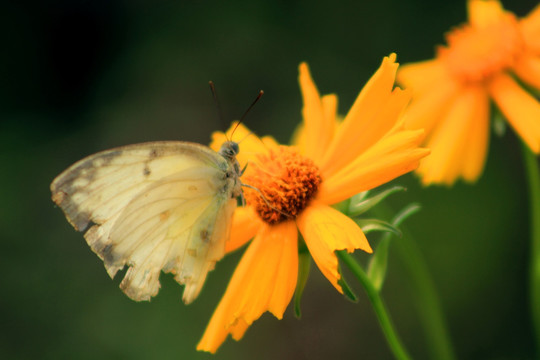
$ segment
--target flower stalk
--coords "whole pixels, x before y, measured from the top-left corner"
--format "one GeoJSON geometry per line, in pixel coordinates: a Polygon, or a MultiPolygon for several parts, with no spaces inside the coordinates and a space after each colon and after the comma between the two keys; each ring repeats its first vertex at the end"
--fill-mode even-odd
{"type": "Polygon", "coordinates": [[[409,280],[412,284],[414,288],[414,293],[416,297],[415,304],[417,304],[418,314],[423,326],[429,350],[433,358],[444,360],[453,360],[455,357],[444,317],[436,290],[420,250],[408,232],[402,228],[403,237],[397,241],[396,247],[401,254],[401,258],[404,262],[409,272],[409,280]]]}
{"type": "MultiPolygon", "coordinates": [[[[445,360],[454,360],[455,356],[449,334],[434,284],[423,256],[417,244],[406,227],[400,224],[400,229],[402,236],[395,244],[401,260],[405,266],[408,273],[408,279],[413,289],[412,293],[415,298],[414,302],[417,307],[418,315],[423,327],[427,345],[431,358],[445,360]]],[[[388,218],[390,213],[382,204],[373,210],[379,218],[388,218]]]]}
{"type": "Polygon", "coordinates": [[[530,271],[530,303],[536,342],[538,344],[540,344],[540,170],[538,165],[538,161],[534,153],[526,146],[522,144],[522,149],[526,171],[529,191],[530,206],[529,210],[530,218],[531,250],[530,271]]]}
{"type": "Polygon", "coordinates": [[[351,254],[349,254],[345,251],[340,251],[336,253],[340,259],[351,271],[364,288],[371,302],[389,346],[396,359],[401,360],[406,360],[411,359],[401,341],[395,329],[385,305],[379,293],[362,268],[351,254]]]}

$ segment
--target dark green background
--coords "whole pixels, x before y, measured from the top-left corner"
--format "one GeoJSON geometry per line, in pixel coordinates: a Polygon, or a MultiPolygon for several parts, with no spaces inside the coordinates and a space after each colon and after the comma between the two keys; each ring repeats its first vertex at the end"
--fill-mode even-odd
{"type": "MultiPolygon", "coordinates": [[[[170,276],[162,276],[162,290],[151,303],[133,303],[118,288],[120,278],[110,281],[100,260],[89,250],[81,234],[74,231],[50,200],[49,185],[53,178],[75,161],[97,151],[121,145],[154,140],[184,140],[208,143],[211,132],[228,126],[219,120],[206,82],[215,81],[225,120],[238,119],[261,88],[266,93],[244,122],[259,135],[270,134],[285,143],[300,120],[301,100],[297,84],[297,65],[307,60],[321,93],[338,93],[341,113],[346,113],[362,86],[387,54],[396,52],[400,63],[431,58],[445,31],[465,20],[465,2],[380,0],[335,2],[299,1],[189,1],[19,1],[1,6],[2,55],[0,59],[0,243],[0,359],[254,359],[387,359],[392,358],[368,300],[359,287],[359,304],[348,303],[313,267],[302,304],[303,318],[297,321],[289,307],[281,322],[266,314],[250,328],[242,342],[227,341],[214,357],[194,350],[241,254],[232,254],[219,263],[196,302],[188,307],[180,302],[181,289],[170,276]]],[[[391,205],[396,209],[410,202],[421,202],[424,210],[406,223],[424,253],[439,293],[459,359],[533,359],[534,350],[527,299],[528,231],[526,185],[518,140],[510,129],[503,138],[492,137],[486,171],[477,184],[421,189],[412,174],[396,180],[410,190],[393,196],[391,205]]],[[[397,256],[393,251],[384,296],[403,341],[415,359],[429,358],[407,277],[397,256]]],[[[506,1],[506,6],[522,17],[536,5],[536,1],[506,1]]]]}

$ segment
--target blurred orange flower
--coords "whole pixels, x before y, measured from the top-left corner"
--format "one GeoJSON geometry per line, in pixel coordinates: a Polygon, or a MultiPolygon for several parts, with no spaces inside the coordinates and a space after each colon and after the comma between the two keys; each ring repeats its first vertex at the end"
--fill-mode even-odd
{"type": "MultiPolygon", "coordinates": [[[[338,291],[342,293],[336,250],[352,252],[356,249],[373,252],[363,232],[355,222],[331,206],[358,193],[378,186],[416,168],[419,160],[430,152],[418,146],[423,140],[423,130],[405,130],[400,117],[410,99],[410,94],[393,86],[398,65],[393,54],[384,59],[380,67],[363,89],[348,114],[341,123],[336,120],[337,99],[335,95],[320,96],[305,63],[300,65],[299,80],[304,102],[303,115],[304,121],[297,135],[295,146],[280,146],[270,137],[259,139],[249,136],[249,130],[242,126],[236,128],[235,137],[243,140],[238,158],[242,166],[248,164],[242,181],[259,190],[245,189],[247,206],[236,209],[229,242],[225,245],[227,251],[235,250],[253,238],[242,258],[197,348],[214,353],[230,333],[238,341],[250,325],[267,310],[280,320],[295,291],[298,269],[298,229],[318,268],[338,291]]],[[[228,135],[221,133],[214,134],[212,147],[216,150],[231,133],[230,129],[228,135]]]]}
{"type": "Polygon", "coordinates": [[[515,77],[533,88],[540,89],[540,4],[526,17],[518,20],[514,14],[504,10],[498,0],[469,0],[468,5],[469,22],[454,29],[446,35],[448,45],[439,47],[435,59],[401,66],[397,81],[414,91],[413,100],[405,116],[407,128],[426,130],[426,145],[433,151],[417,170],[424,184],[439,183],[451,185],[459,178],[472,182],[478,179],[484,167],[489,137],[489,107],[491,98],[510,124],[531,150],[538,154],[540,150],[540,103],[516,81],[515,77]]]}

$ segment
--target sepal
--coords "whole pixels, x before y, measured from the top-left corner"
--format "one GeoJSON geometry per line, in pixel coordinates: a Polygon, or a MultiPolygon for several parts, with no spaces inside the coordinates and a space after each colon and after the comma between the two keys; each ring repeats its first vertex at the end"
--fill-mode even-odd
{"type": "Polygon", "coordinates": [[[368,197],[370,191],[366,191],[353,196],[350,200],[347,215],[351,217],[355,217],[360,215],[371,209],[373,207],[378,204],[390,195],[397,192],[406,190],[405,187],[399,186],[395,186],[380,192],[374,196],[368,197]]]}
{"type": "Polygon", "coordinates": [[[298,255],[299,259],[298,278],[294,298],[294,310],[296,318],[301,319],[301,301],[302,297],[308,278],[311,265],[311,257],[304,244],[305,251],[300,250],[298,255]]]}

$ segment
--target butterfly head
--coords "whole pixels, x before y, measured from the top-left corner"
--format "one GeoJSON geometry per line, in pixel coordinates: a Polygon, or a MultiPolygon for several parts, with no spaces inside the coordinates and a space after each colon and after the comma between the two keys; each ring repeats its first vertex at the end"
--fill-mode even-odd
{"type": "Polygon", "coordinates": [[[225,159],[230,160],[234,159],[239,152],[239,144],[233,141],[227,141],[225,142],[224,142],[219,151],[219,154],[225,158],[225,159]]]}

